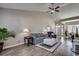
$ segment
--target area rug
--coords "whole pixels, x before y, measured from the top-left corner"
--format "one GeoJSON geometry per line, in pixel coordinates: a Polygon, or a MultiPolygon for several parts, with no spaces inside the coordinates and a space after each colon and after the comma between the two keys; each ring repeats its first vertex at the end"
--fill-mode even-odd
{"type": "Polygon", "coordinates": [[[53,52],[60,46],[61,42],[59,42],[55,43],[53,46],[49,46],[42,43],[37,44],[36,46],[44,49],[50,52],[53,52]]]}

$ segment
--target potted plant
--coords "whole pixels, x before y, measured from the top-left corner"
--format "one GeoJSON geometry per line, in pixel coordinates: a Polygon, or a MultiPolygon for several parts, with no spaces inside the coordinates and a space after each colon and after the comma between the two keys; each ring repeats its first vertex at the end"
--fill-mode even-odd
{"type": "Polygon", "coordinates": [[[68,31],[66,29],[65,34],[66,37],[68,32],[68,31]]]}
{"type": "Polygon", "coordinates": [[[9,33],[6,28],[0,28],[0,54],[2,52],[4,43],[7,39],[9,33]]]}
{"type": "Polygon", "coordinates": [[[68,36],[68,32],[69,31],[65,30],[65,37],[67,40],[68,36]]]}
{"type": "Polygon", "coordinates": [[[11,31],[10,33],[9,31],[9,37],[11,37],[15,38],[15,32],[11,31]]]}
{"type": "Polygon", "coordinates": [[[76,37],[78,37],[78,28],[76,26],[76,37]]]}

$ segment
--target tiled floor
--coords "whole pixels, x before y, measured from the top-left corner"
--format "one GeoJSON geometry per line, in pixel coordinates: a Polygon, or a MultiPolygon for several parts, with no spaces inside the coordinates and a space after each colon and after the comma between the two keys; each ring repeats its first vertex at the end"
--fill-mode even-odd
{"type": "Polygon", "coordinates": [[[61,40],[62,44],[54,51],[54,53],[49,52],[41,48],[34,46],[28,46],[30,47],[23,45],[22,45],[12,48],[6,50],[1,53],[1,56],[70,56],[74,55],[74,52],[73,54],[71,50],[72,44],[70,40],[64,40],[62,37],[61,40]]]}

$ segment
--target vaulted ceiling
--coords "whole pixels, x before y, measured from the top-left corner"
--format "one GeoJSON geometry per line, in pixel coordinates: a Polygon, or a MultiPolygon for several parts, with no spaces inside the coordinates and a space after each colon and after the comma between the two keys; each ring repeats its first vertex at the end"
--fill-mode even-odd
{"type": "MultiPolygon", "coordinates": [[[[58,20],[62,19],[75,16],[79,16],[79,4],[77,3],[54,3],[54,6],[58,6],[58,4],[61,8],[60,7],[60,12],[56,13],[56,12],[52,14],[47,13],[51,16],[54,17],[56,17],[55,21],[60,21],[58,20]]],[[[46,12],[46,14],[48,10],[49,12],[48,6],[49,8],[49,3],[0,3],[0,7],[3,8],[17,9],[20,10],[25,10],[29,11],[27,10],[31,11],[35,11],[46,12]]]]}

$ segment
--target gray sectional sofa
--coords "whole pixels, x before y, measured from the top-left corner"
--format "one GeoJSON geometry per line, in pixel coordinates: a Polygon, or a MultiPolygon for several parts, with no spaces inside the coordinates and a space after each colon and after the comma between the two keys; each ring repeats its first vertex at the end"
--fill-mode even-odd
{"type": "Polygon", "coordinates": [[[47,37],[42,33],[32,33],[33,41],[34,44],[37,44],[43,42],[43,38],[44,39],[47,37]]]}

